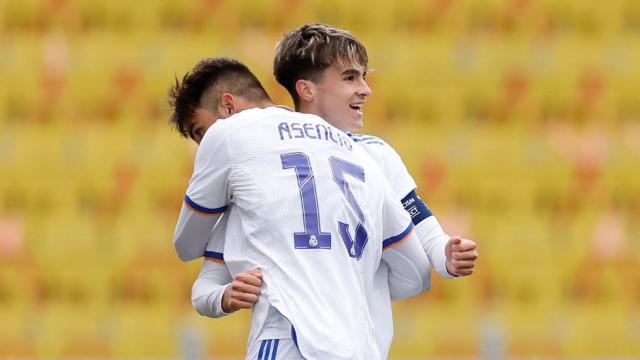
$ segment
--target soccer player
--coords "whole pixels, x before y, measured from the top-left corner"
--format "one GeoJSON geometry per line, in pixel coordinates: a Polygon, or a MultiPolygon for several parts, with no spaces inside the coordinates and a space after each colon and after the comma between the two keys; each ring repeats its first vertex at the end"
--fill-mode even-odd
{"type": "MultiPolygon", "coordinates": [[[[367,98],[371,92],[365,80],[368,60],[366,50],[362,44],[348,32],[321,24],[303,25],[287,34],[279,44],[275,61],[274,72],[279,82],[288,89],[292,96],[297,110],[321,115],[336,127],[348,132],[360,129],[362,125],[362,111],[367,98]]],[[[405,208],[411,215],[424,248],[441,277],[448,278],[470,275],[473,271],[477,255],[475,242],[457,237],[450,237],[444,233],[437,220],[416,193],[416,185],[397,153],[387,144],[379,138],[351,133],[352,137],[378,162],[405,208]]],[[[260,291],[261,280],[259,270],[238,274],[232,279],[223,266],[216,269],[210,267],[201,273],[192,294],[194,305],[203,315],[218,317],[243,308],[251,308],[260,291]]],[[[371,297],[373,315],[376,325],[376,334],[381,353],[385,356],[388,352],[393,334],[393,328],[390,299],[402,299],[403,295],[389,288],[388,271],[384,262],[376,274],[375,292],[371,297]]],[[[205,131],[208,125],[206,121],[193,123],[199,132],[205,131]]],[[[217,235],[224,236],[222,223],[217,235]]]]}
{"type": "Polygon", "coordinates": [[[388,275],[394,291],[409,296],[429,288],[429,262],[413,230],[411,219],[398,202],[377,165],[348,135],[314,115],[297,113],[273,104],[253,74],[239,62],[223,57],[203,60],[172,89],[173,122],[181,133],[199,142],[193,173],[175,230],[174,244],[179,257],[186,262],[206,254],[209,259],[202,268],[222,260],[232,274],[246,273],[259,266],[262,274],[262,290],[255,306],[247,358],[269,359],[382,359],[379,352],[368,302],[374,286],[374,275],[382,260],[389,268],[388,275]],[[224,237],[219,236],[213,229],[224,228],[224,237]],[[206,131],[197,126],[208,123],[206,131]],[[217,221],[224,221],[224,226],[216,226],[217,221]]]}
{"type": "MultiPolygon", "coordinates": [[[[436,271],[443,279],[471,275],[478,255],[475,242],[455,236],[450,237],[442,229],[436,218],[417,194],[415,183],[397,152],[380,138],[368,135],[351,133],[363,127],[363,109],[371,90],[366,81],[368,58],[366,48],[349,32],[323,24],[307,24],[286,34],[278,44],[274,61],[274,74],[278,82],[287,89],[292,97],[297,111],[319,115],[333,125],[349,134],[379,165],[400,202],[411,216],[422,245],[436,271]]],[[[383,262],[375,275],[375,291],[372,298],[372,315],[376,324],[376,335],[381,354],[387,356],[393,335],[393,324],[390,300],[396,298],[389,290],[388,269],[383,262]]]]}

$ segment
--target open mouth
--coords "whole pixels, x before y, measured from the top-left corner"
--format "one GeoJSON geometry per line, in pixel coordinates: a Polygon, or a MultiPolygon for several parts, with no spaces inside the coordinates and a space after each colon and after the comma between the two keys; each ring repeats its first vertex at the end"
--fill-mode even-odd
{"type": "Polygon", "coordinates": [[[363,114],[362,113],[363,104],[350,104],[349,107],[354,110],[358,112],[359,114],[363,114]]]}

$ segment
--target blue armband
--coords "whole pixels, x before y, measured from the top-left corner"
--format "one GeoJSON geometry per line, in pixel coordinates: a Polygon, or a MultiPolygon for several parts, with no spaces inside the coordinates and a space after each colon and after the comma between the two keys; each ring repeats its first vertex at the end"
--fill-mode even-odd
{"type": "Polygon", "coordinates": [[[406,196],[402,200],[402,204],[404,208],[409,214],[413,222],[415,226],[425,219],[433,215],[431,211],[418,195],[414,189],[406,196]]]}

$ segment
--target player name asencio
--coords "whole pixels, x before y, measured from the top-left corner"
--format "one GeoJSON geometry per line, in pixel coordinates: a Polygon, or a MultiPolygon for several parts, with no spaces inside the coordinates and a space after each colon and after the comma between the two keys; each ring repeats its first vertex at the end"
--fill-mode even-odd
{"type": "Polygon", "coordinates": [[[281,140],[297,138],[304,138],[322,140],[331,141],[352,151],[352,145],[350,140],[346,134],[329,126],[326,126],[322,124],[302,123],[296,122],[282,122],[278,125],[278,129],[281,140]]]}

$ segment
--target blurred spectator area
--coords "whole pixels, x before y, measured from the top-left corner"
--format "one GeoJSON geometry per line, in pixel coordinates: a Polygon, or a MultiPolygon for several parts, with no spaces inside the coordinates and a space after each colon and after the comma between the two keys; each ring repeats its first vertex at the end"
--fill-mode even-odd
{"type": "Polygon", "coordinates": [[[431,357],[488,358],[640,356],[640,94],[640,2],[632,0],[484,0],[423,0],[354,2],[333,0],[233,1],[229,0],[161,1],[0,0],[0,357],[91,357],[162,358],[184,356],[185,343],[195,340],[205,356],[236,358],[243,352],[251,314],[246,313],[219,320],[202,319],[190,308],[190,288],[201,263],[179,263],[170,241],[191,170],[196,147],[168,126],[167,88],[203,57],[223,55],[240,59],[254,70],[276,102],[291,105],[287,92],[271,77],[275,44],[283,33],[308,21],[327,22],[354,32],[368,47],[372,72],[367,76],[374,91],[366,106],[366,132],[383,138],[397,149],[415,178],[419,192],[448,232],[477,240],[481,256],[476,273],[469,279],[450,281],[434,280],[433,289],[427,294],[395,304],[396,336],[391,358],[431,357]]]}

